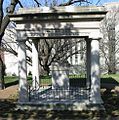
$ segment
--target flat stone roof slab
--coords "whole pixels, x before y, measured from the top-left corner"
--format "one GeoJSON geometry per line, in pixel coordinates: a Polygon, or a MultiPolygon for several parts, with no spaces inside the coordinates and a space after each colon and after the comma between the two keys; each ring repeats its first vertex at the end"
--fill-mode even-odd
{"type": "Polygon", "coordinates": [[[47,7],[30,8],[21,8],[15,13],[10,15],[10,20],[16,21],[14,22],[20,21],[24,22],[32,20],[32,22],[48,20],[63,20],[68,21],[77,20],[88,21],[92,20],[94,21],[98,21],[102,20],[107,12],[103,6],[99,7],[95,6],[84,6],[86,7],[78,6],[79,7],[71,6],[62,6],[58,7],[51,7],[53,8],[47,7]]]}
{"type": "Polygon", "coordinates": [[[17,16],[19,14],[27,14],[42,13],[83,13],[98,12],[105,12],[105,7],[99,6],[100,7],[94,6],[84,6],[86,7],[78,6],[79,7],[73,6],[67,6],[63,7],[65,6],[61,6],[59,7],[51,7],[53,8],[49,7],[44,7],[30,8],[21,8],[16,12],[17,16]]]}

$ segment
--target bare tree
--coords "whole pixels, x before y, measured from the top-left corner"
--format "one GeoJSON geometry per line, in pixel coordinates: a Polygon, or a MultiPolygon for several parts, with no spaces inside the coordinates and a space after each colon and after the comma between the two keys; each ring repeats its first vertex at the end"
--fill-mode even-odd
{"type": "MultiPolygon", "coordinates": [[[[84,41],[83,38],[73,39],[69,38],[71,39],[66,38],[68,39],[40,39],[39,44],[39,58],[40,64],[42,71],[41,69],[40,75],[45,74],[49,74],[50,70],[49,67],[52,63],[53,62],[67,62],[67,59],[73,56],[74,55],[79,54],[83,51],[85,50],[85,46],[77,48],[77,44],[79,44],[83,42],[84,41]]],[[[2,44],[2,50],[10,53],[17,57],[18,53],[17,52],[17,43],[15,38],[16,34],[15,28],[7,28],[5,32],[5,36],[3,37],[2,44]]],[[[30,40],[26,42],[27,56],[27,62],[30,66],[32,63],[31,55],[32,51],[31,45],[32,47],[32,40],[31,42],[30,40]]]]}
{"type": "MultiPolygon", "coordinates": [[[[16,40],[17,38],[17,33],[15,29],[15,27],[10,28],[12,27],[10,26],[11,27],[7,27],[5,31],[5,35],[3,36],[2,43],[2,51],[8,52],[9,53],[17,57],[18,56],[17,47],[18,45],[16,40]]],[[[31,53],[32,51],[31,45],[32,45],[31,41],[27,41],[26,43],[26,47],[27,51],[31,53]]],[[[27,62],[30,66],[31,64],[32,60],[31,62],[31,56],[28,56],[29,54],[27,56],[27,62]]]]}
{"type": "Polygon", "coordinates": [[[117,12],[118,10],[114,8],[113,9],[113,10],[109,12],[105,18],[102,22],[101,27],[101,31],[103,35],[103,39],[101,41],[101,53],[104,58],[105,58],[105,63],[107,68],[108,74],[115,74],[116,72],[116,66],[118,62],[117,56],[119,53],[119,47],[118,49],[119,43],[119,30],[116,30],[117,26],[116,28],[118,20],[118,12],[117,12]]]}
{"type": "MultiPolygon", "coordinates": [[[[1,44],[4,33],[5,30],[10,21],[9,16],[9,14],[14,12],[16,6],[19,1],[20,0],[11,0],[11,2],[8,9],[7,13],[4,17],[3,8],[3,4],[4,0],[0,0],[0,51],[1,49],[1,44]]],[[[4,85],[4,66],[3,61],[0,55],[0,89],[3,89],[4,87],[3,83],[4,85]]]]}
{"type": "Polygon", "coordinates": [[[48,74],[49,74],[50,71],[49,66],[54,62],[64,63],[68,63],[67,59],[73,56],[73,55],[80,54],[80,52],[85,50],[85,47],[84,47],[80,49],[76,49],[77,44],[81,42],[82,41],[84,40],[82,39],[73,39],[69,38],[71,39],[46,39],[40,40],[39,45],[39,55],[40,53],[39,58],[40,64],[47,75],[48,74]]]}

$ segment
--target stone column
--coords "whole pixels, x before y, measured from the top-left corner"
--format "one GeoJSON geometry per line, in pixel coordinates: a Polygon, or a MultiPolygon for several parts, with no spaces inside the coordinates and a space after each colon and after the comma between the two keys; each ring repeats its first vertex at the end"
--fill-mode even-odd
{"type": "Polygon", "coordinates": [[[86,86],[89,90],[90,87],[91,81],[91,40],[87,38],[86,41],[86,73],[87,71],[86,78],[86,86]]]}
{"type": "Polygon", "coordinates": [[[19,102],[27,102],[28,100],[28,93],[27,78],[27,71],[26,56],[26,48],[25,41],[19,40],[18,43],[18,64],[19,78],[19,102]]]}
{"type": "Polygon", "coordinates": [[[100,75],[99,60],[99,39],[92,39],[91,44],[91,97],[90,95],[91,99],[90,97],[91,103],[96,104],[101,104],[102,102],[100,91],[100,75]]]}
{"type": "Polygon", "coordinates": [[[39,87],[39,65],[38,52],[38,41],[37,40],[33,40],[32,43],[32,78],[33,82],[32,87],[36,89],[40,88],[39,87]]]}

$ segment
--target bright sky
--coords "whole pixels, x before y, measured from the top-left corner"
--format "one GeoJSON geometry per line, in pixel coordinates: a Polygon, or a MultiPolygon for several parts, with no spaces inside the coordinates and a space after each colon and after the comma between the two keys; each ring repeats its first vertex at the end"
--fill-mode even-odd
{"type": "Polygon", "coordinates": [[[119,0],[98,0],[92,0],[92,3],[96,4],[101,5],[105,4],[103,3],[114,2],[119,2],[119,0]],[[98,3],[98,2],[99,1],[101,2],[98,3]]]}
{"type": "MultiPolygon", "coordinates": [[[[87,0],[89,1],[93,4],[92,5],[96,5],[96,3],[99,7],[99,5],[103,5],[104,3],[113,2],[119,2],[119,0],[87,0]]],[[[32,1],[34,0],[20,0],[23,5],[23,6],[28,7],[34,7],[36,4],[32,1]]],[[[7,6],[9,5],[11,0],[4,0],[4,11],[5,11],[7,6]]],[[[43,1],[47,1],[49,5],[51,3],[49,2],[54,0],[38,0],[38,1],[42,1],[42,3],[40,4],[44,4],[44,2],[43,1]]],[[[59,2],[57,3],[65,2],[69,0],[55,0],[59,2]]],[[[88,4],[90,5],[92,4],[88,4]]]]}

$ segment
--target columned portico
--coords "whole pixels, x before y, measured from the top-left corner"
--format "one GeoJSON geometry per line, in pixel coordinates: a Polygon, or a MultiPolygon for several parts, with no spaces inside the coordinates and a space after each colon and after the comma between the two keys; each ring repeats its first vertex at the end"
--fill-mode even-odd
{"type": "MultiPolygon", "coordinates": [[[[28,92],[29,92],[27,88],[27,77],[26,56],[25,41],[19,40],[18,56],[19,60],[19,101],[22,103],[31,103],[38,104],[39,102],[43,104],[47,103],[49,104],[62,103],[66,105],[66,107],[68,103],[75,105],[70,109],[80,109],[79,105],[80,103],[89,104],[102,104],[102,101],[100,93],[100,78],[99,55],[99,39],[94,37],[100,37],[100,33],[99,28],[100,22],[104,17],[106,13],[104,7],[70,7],[60,7],[50,8],[42,7],[44,8],[31,9],[25,10],[27,9],[20,9],[15,15],[11,15],[10,18],[13,21],[17,23],[17,31],[21,33],[22,37],[18,35],[18,38],[23,38],[32,39],[32,88],[36,90],[37,91],[30,92],[31,96],[37,95],[37,101],[36,99],[32,101],[28,100],[28,92]],[[39,76],[39,70],[38,47],[38,39],[57,39],[55,40],[62,39],[66,39],[68,38],[69,39],[82,38],[86,40],[86,62],[87,76],[86,85],[84,91],[78,87],[74,88],[70,87],[70,83],[69,85],[70,80],[63,75],[63,72],[61,72],[54,74],[53,79],[55,82],[53,89],[48,86],[44,89],[40,89],[39,76]],[[69,86],[67,87],[56,87],[57,83],[60,83],[61,81],[63,86],[69,86]],[[58,80],[57,82],[55,81],[58,80]]],[[[56,73],[58,70],[60,71],[58,67],[56,73]]]]}

